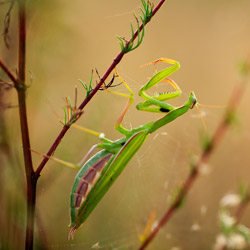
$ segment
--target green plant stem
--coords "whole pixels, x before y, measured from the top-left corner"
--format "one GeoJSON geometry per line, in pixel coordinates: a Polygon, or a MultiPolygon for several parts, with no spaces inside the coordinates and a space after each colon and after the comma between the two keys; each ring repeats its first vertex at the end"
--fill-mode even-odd
{"type": "Polygon", "coordinates": [[[214,151],[216,147],[221,141],[226,131],[231,123],[229,119],[230,114],[233,114],[238,105],[243,93],[245,92],[245,83],[243,83],[236,87],[232,93],[226,113],[224,117],[218,126],[211,140],[209,145],[203,151],[197,163],[192,168],[189,175],[182,186],[177,196],[174,201],[167,210],[159,222],[139,248],[139,250],[145,249],[152,241],[158,233],[162,227],[166,225],[170,218],[175,214],[190,190],[199,175],[199,172],[202,167],[207,162],[214,151]]]}

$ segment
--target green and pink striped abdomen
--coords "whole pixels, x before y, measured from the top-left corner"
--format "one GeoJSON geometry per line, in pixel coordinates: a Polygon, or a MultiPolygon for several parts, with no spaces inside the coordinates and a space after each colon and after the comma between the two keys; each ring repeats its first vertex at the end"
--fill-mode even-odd
{"type": "Polygon", "coordinates": [[[70,210],[71,216],[71,222],[70,227],[74,226],[77,222],[78,218],[78,214],[79,208],[83,206],[86,201],[86,199],[93,187],[99,179],[104,170],[105,167],[113,154],[112,154],[105,150],[102,150],[95,155],[89,160],[87,162],[84,166],[79,172],[75,178],[74,184],[72,188],[71,195],[71,206],[70,210]]]}

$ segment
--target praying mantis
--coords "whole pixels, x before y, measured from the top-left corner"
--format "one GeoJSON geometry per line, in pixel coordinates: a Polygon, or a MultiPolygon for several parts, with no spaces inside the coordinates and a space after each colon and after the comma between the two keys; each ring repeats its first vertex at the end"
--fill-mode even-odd
{"type": "Polygon", "coordinates": [[[93,147],[90,152],[95,148],[102,149],[86,161],[89,155],[89,152],[81,164],[76,165],[62,161],[53,157],[54,160],[73,168],[80,169],[74,180],[70,196],[70,215],[71,219],[69,237],[73,239],[74,232],[79,228],[88,217],[130,161],[143,144],[149,135],[163,126],[171,122],[191,109],[196,105],[197,100],[193,92],[190,93],[187,101],[182,106],[176,107],[164,102],[164,101],[181,96],[181,91],[177,84],[168,77],[180,68],[180,64],[176,61],[165,58],[161,58],[146,65],[164,62],[172,65],[154,74],[152,78],[143,86],[139,89],[139,95],[146,100],[135,105],[138,110],[165,114],[162,118],[145,124],[130,130],[125,128],[121,124],[128,109],[134,100],[134,96],[133,92],[123,79],[119,75],[115,70],[116,75],[121,81],[130,93],[129,95],[121,93],[114,92],[107,90],[108,92],[122,96],[127,97],[128,101],[123,111],[115,123],[115,129],[124,136],[118,140],[112,141],[104,137],[103,133],[98,133],[78,126],[72,123],[73,126],[100,137],[101,142],[93,147]],[[170,83],[176,91],[160,93],[149,96],[146,91],[163,81],[170,83]]]}

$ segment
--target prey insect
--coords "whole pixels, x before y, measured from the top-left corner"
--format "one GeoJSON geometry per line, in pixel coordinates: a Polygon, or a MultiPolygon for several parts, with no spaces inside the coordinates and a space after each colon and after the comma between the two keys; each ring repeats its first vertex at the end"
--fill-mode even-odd
{"type": "Polygon", "coordinates": [[[181,96],[181,91],[177,84],[168,77],[181,67],[178,62],[170,59],[162,58],[148,64],[155,64],[159,62],[164,62],[172,65],[154,74],[152,78],[139,90],[139,95],[146,100],[136,105],[136,109],[151,112],[161,113],[165,115],[158,120],[150,122],[130,130],[125,128],[121,124],[126,113],[129,107],[132,103],[134,99],[134,95],[131,89],[119,75],[116,71],[114,72],[131,94],[126,94],[114,92],[107,90],[108,92],[122,96],[127,97],[129,100],[120,116],[115,123],[115,128],[124,136],[116,141],[112,141],[106,138],[102,134],[78,126],[72,123],[72,126],[82,129],[83,131],[91,133],[100,137],[101,142],[92,148],[80,165],[70,164],[58,159],[53,159],[70,167],[81,168],[75,178],[70,197],[70,214],[71,218],[69,238],[73,238],[74,233],[83,223],[88,217],[133,157],[143,144],[149,135],[161,127],[171,122],[191,109],[196,105],[197,100],[193,92],[190,93],[188,99],[183,105],[176,107],[164,102],[164,101],[181,96]],[[170,83],[175,88],[173,92],[160,93],[150,96],[145,92],[162,81],[170,83]],[[97,148],[101,150],[84,163],[84,162],[93,150],[93,148],[97,148]]]}

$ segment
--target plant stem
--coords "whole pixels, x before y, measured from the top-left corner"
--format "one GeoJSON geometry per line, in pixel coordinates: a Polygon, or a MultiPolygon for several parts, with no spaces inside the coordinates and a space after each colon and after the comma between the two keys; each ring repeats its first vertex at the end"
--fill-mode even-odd
{"type": "Polygon", "coordinates": [[[189,175],[180,189],[179,193],[175,200],[167,210],[163,216],[158,224],[146,239],[140,247],[139,250],[143,250],[149,245],[160,230],[169,220],[177,211],[181,204],[184,199],[195,182],[198,176],[199,176],[199,172],[202,167],[208,160],[218,144],[220,143],[222,138],[231,122],[230,117],[234,112],[240,101],[245,89],[245,85],[243,82],[240,86],[236,87],[232,93],[226,113],[224,117],[218,126],[211,140],[209,145],[203,151],[196,165],[192,169],[189,175]]]}
{"type": "Polygon", "coordinates": [[[13,83],[17,84],[17,81],[15,77],[8,68],[4,62],[0,59],[0,66],[2,69],[12,81],[13,83]]]}
{"type": "MultiPolygon", "coordinates": [[[[83,101],[78,108],[79,111],[81,111],[93,97],[101,87],[107,78],[113,70],[119,63],[125,54],[124,52],[120,52],[113,61],[105,73],[101,78],[99,82],[96,86],[83,101]]],[[[56,139],[52,145],[47,153],[47,156],[51,156],[54,151],[55,151],[57,147],[69,128],[69,126],[64,126],[56,139]]],[[[35,173],[36,173],[37,178],[39,177],[42,170],[49,159],[48,157],[45,157],[41,162],[38,167],[35,173]]],[[[152,17],[154,16],[164,3],[167,0],[161,0],[154,9],[152,13],[152,17]]],[[[138,30],[131,39],[127,44],[127,45],[132,41],[136,39],[138,35],[138,30]]],[[[143,25],[140,26],[140,32],[143,28],[143,25]]],[[[148,23],[147,21],[145,25],[148,23]]]]}
{"type": "Polygon", "coordinates": [[[18,79],[15,85],[18,95],[19,111],[21,130],[25,168],[27,187],[27,213],[26,230],[26,234],[25,249],[33,249],[34,225],[35,208],[36,194],[36,189],[37,179],[33,167],[30,149],[30,143],[28,126],[26,104],[26,97],[25,74],[26,50],[26,21],[25,4],[25,0],[18,0],[18,9],[19,31],[19,44],[18,67],[18,79]]]}

